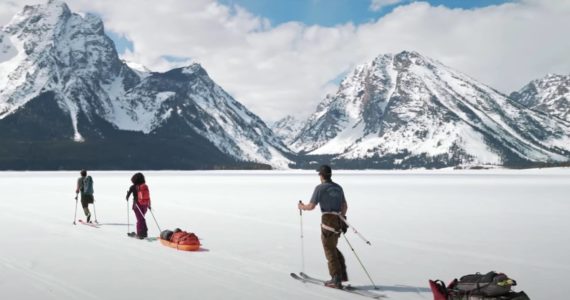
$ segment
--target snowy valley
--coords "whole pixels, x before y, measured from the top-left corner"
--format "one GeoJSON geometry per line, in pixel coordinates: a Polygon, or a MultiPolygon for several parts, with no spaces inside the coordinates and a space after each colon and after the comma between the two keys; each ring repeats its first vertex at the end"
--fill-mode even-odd
{"type": "MultiPolygon", "coordinates": [[[[367,299],[323,287],[303,284],[290,278],[289,273],[302,271],[300,228],[300,216],[295,204],[300,200],[307,201],[319,179],[313,171],[262,171],[144,172],[151,191],[153,212],[162,230],[178,227],[195,233],[201,240],[202,252],[178,251],[160,244],[128,238],[126,232],[133,229],[134,216],[124,197],[132,172],[93,172],[89,173],[94,179],[96,212],[100,228],[72,224],[75,204],[73,191],[77,172],[0,172],[0,189],[4,198],[0,203],[1,234],[0,249],[0,289],[3,299],[33,300],[38,299],[70,300],[75,299],[241,299],[255,300],[278,299],[367,299]]],[[[517,291],[524,290],[532,300],[566,299],[564,284],[569,267],[570,203],[567,199],[570,176],[567,169],[514,171],[501,170],[453,171],[365,171],[336,172],[333,177],[345,190],[349,204],[348,219],[373,245],[368,246],[349,230],[347,236],[381,293],[394,300],[433,300],[427,279],[451,280],[462,275],[493,270],[506,273],[518,282],[517,291]]],[[[328,274],[320,239],[320,212],[303,213],[305,272],[315,277],[326,278],[328,274]]],[[[372,286],[345,240],[340,240],[339,247],[346,259],[350,283],[355,286],[372,286]]],[[[158,236],[158,228],[148,213],[149,236],[158,236]]],[[[77,218],[85,218],[79,206],[77,218]]]]}

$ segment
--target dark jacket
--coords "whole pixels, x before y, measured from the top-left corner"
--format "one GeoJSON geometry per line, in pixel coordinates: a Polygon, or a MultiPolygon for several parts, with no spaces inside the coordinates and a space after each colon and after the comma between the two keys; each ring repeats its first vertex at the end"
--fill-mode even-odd
{"type": "Polygon", "coordinates": [[[132,185],[129,189],[126,196],[127,199],[127,201],[131,194],[133,195],[133,199],[136,204],[138,200],[138,195],[136,185],[132,185]]]}

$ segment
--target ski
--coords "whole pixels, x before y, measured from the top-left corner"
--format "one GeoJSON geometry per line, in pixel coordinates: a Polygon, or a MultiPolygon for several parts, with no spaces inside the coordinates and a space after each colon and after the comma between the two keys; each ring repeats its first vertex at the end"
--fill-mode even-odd
{"type": "MultiPolygon", "coordinates": [[[[335,289],[337,290],[362,296],[374,299],[381,299],[386,297],[385,295],[379,294],[366,290],[356,288],[349,285],[345,285],[342,289],[335,289]]],[[[291,277],[304,283],[310,283],[318,285],[325,287],[325,281],[311,277],[301,272],[300,274],[290,273],[291,277]]]]}
{"type": "Polygon", "coordinates": [[[156,237],[148,237],[141,239],[140,239],[137,237],[135,232],[130,232],[132,233],[127,233],[127,236],[132,238],[141,240],[145,240],[149,242],[157,241],[160,238],[156,237]]]}
{"type": "Polygon", "coordinates": [[[89,227],[99,228],[99,225],[95,223],[86,222],[80,219],[79,221],[78,219],[78,222],[84,225],[91,226],[89,227]]]}
{"type": "MultiPolygon", "coordinates": [[[[385,298],[387,296],[385,295],[372,292],[369,290],[351,286],[350,284],[343,286],[343,290],[349,292],[372,298],[377,299],[385,298]]],[[[305,273],[301,272],[300,274],[302,278],[306,280],[310,280],[317,284],[321,284],[324,285],[326,281],[319,279],[310,276],[305,273]]]]}

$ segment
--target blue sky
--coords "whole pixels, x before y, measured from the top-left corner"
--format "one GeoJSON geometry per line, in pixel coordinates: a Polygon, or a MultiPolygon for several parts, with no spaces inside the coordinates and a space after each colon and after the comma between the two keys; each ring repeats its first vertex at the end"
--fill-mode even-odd
{"type": "Polygon", "coordinates": [[[110,30],[106,30],[106,34],[115,42],[115,45],[117,49],[117,52],[121,54],[126,52],[124,51],[128,50],[132,51],[134,50],[134,46],[132,42],[127,39],[123,36],[119,35],[114,32],[110,30]]]}
{"type": "MultiPolygon", "coordinates": [[[[402,0],[399,4],[388,6],[378,11],[372,11],[370,8],[371,0],[220,0],[219,2],[223,4],[230,5],[235,4],[245,8],[250,12],[256,15],[269,19],[273,26],[291,21],[297,21],[309,25],[332,26],[349,22],[359,24],[377,20],[380,17],[390,12],[399,5],[407,4],[414,1],[408,0],[402,0]]],[[[450,8],[476,8],[499,4],[513,1],[501,0],[429,0],[428,2],[433,5],[443,5],[450,8]]]]}

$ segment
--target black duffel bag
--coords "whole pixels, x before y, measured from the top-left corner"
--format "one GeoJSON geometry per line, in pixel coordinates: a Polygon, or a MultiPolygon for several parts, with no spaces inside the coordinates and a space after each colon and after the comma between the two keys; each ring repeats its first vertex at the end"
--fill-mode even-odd
{"type": "Polygon", "coordinates": [[[528,296],[523,292],[515,292],[511,290],[511,287],[516,285],[516,281],[501,273],[491,272],[483,275],[479,273],[466,275],[459,279],[455,279],[447,286],[440,280],[430,280],[430,287],[433,293],[435,300],[530,300],[528,296]]]}
{"type": "Polygon", "coordinates": [[[512,279],[508,278],[508,276],[502,273],[497,273],[493,271],[484,274],[479,273],[462,276],[459,280],[453,282],[449,287],[455,294],[478,295],[489,297],[505,295],[511,293],[511,287],[516,285],[516,281],[512,279]]]}
{"type": "Polygon", "coordinates": [[[170,241],[170,239],[174,232],[170,230],[165,230],[161,232],[160,237],[162,239],[168,241],[170,241]]]}

